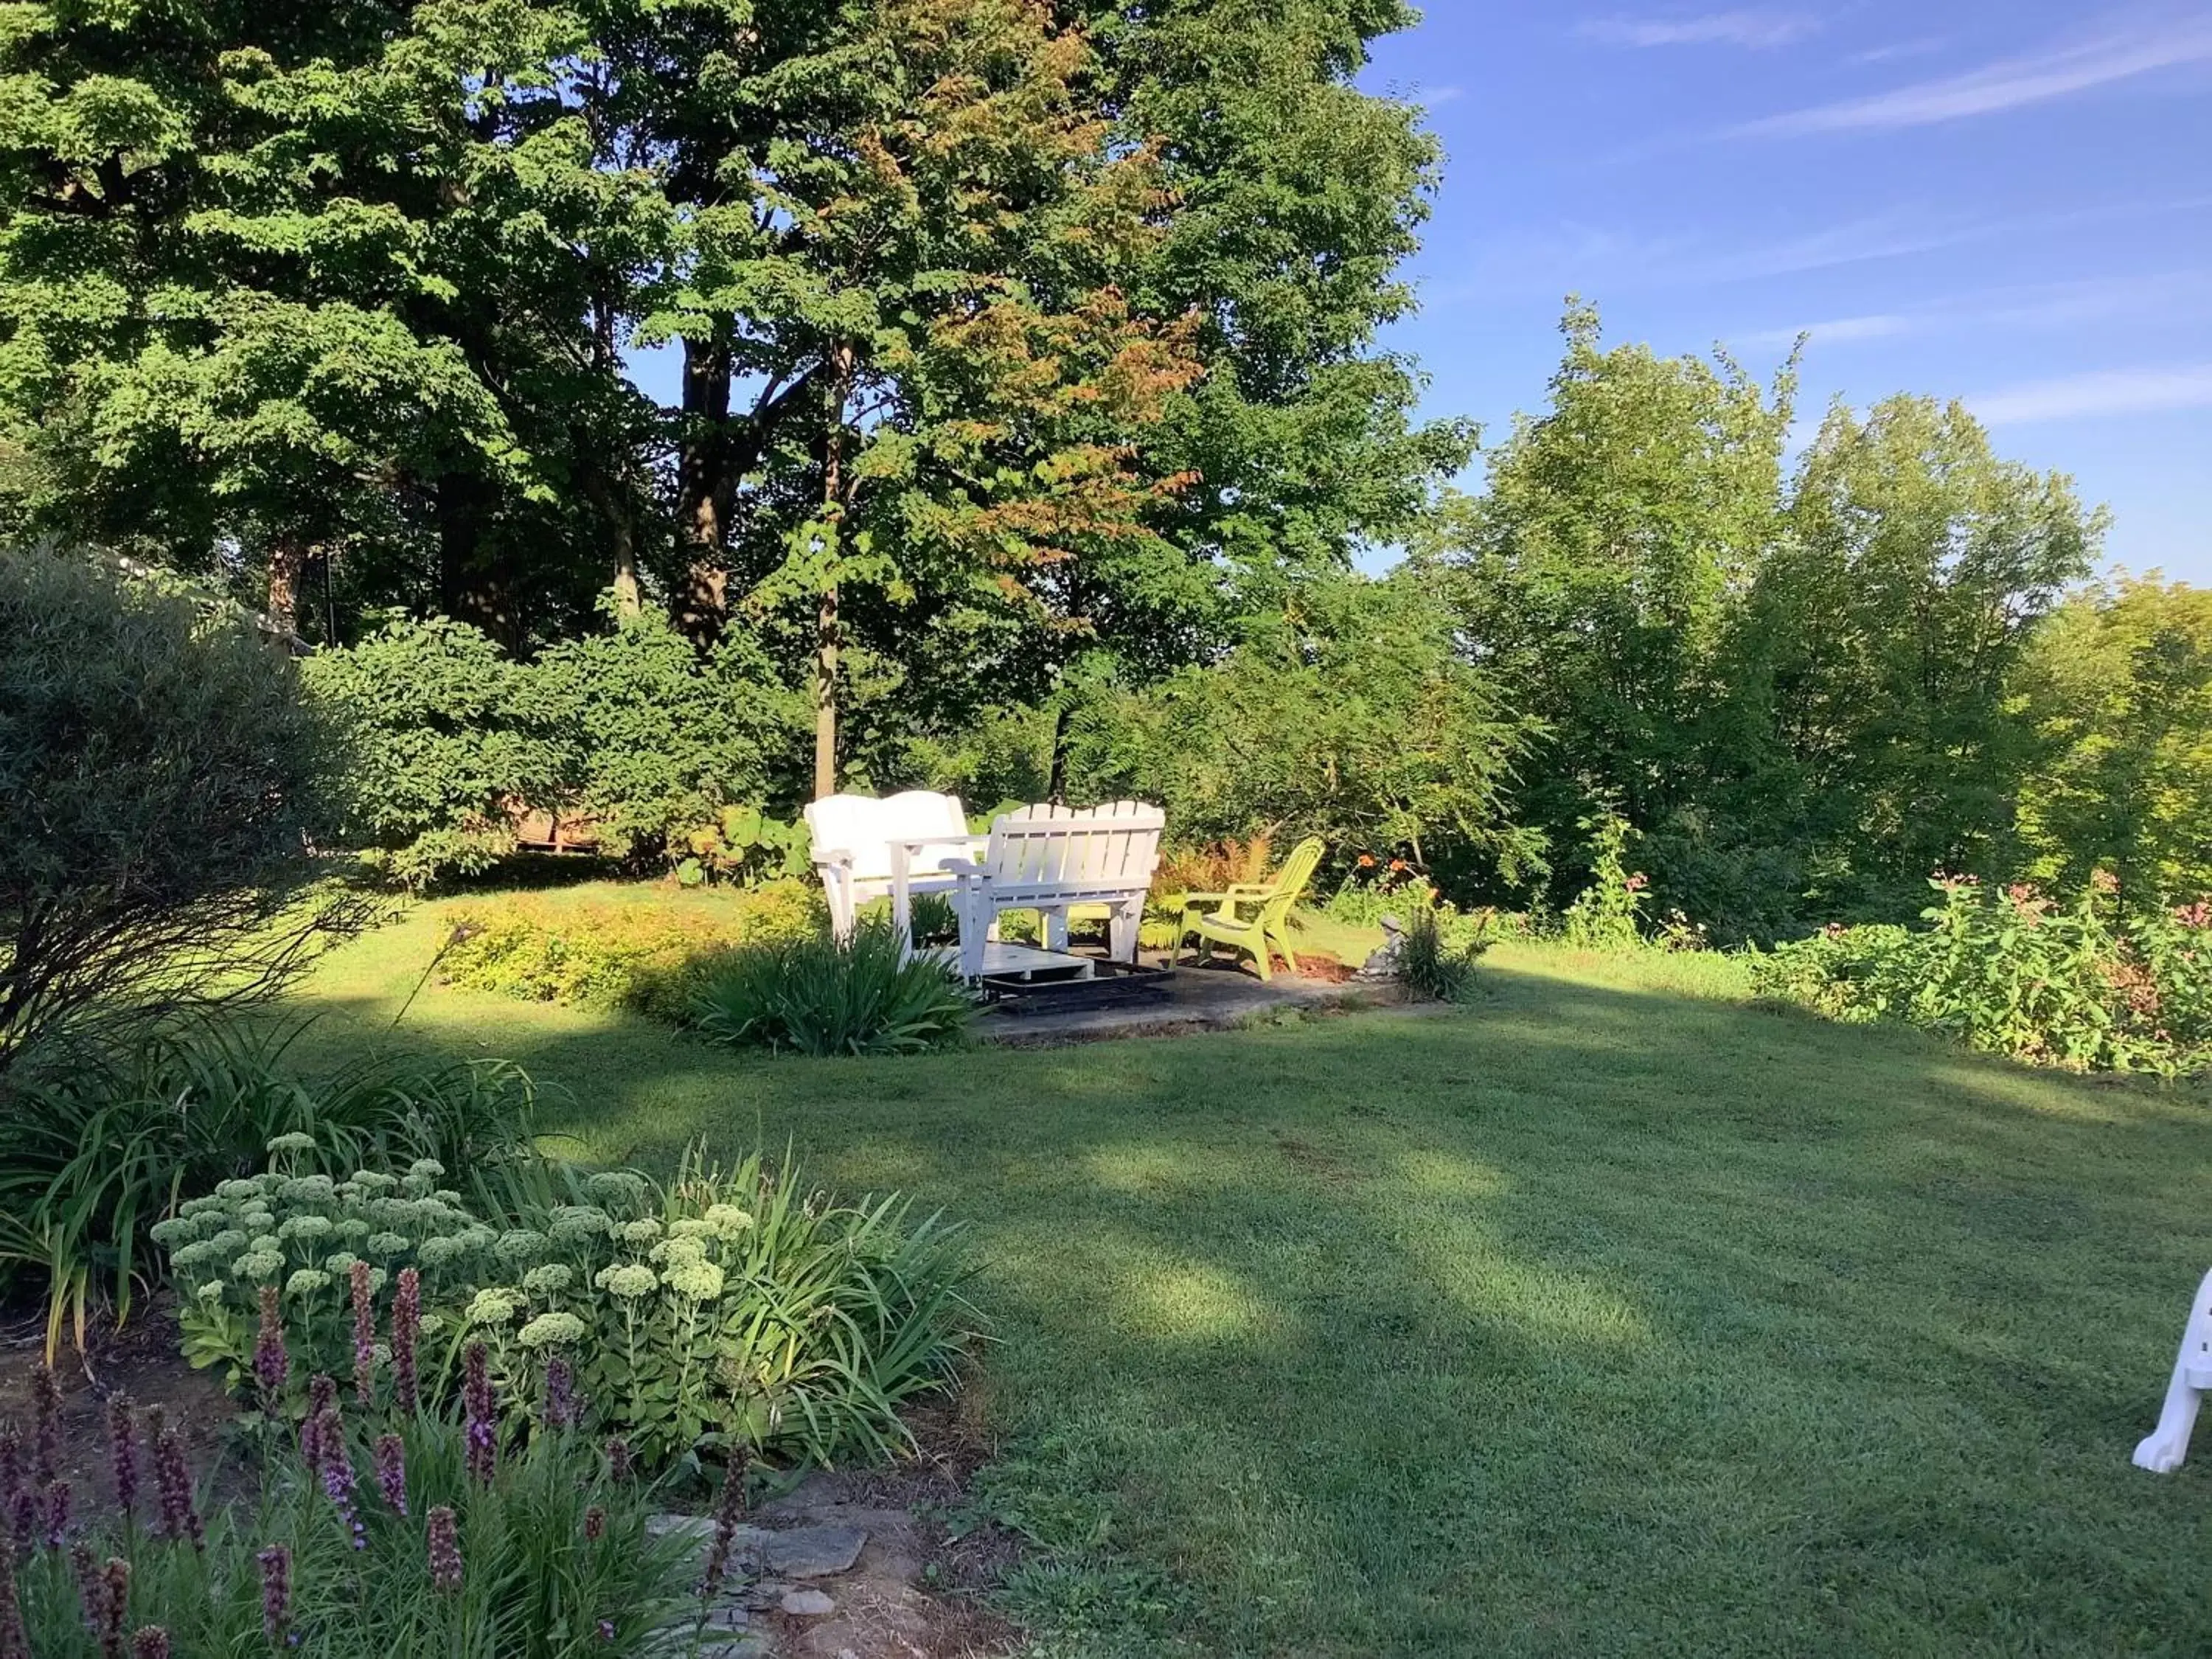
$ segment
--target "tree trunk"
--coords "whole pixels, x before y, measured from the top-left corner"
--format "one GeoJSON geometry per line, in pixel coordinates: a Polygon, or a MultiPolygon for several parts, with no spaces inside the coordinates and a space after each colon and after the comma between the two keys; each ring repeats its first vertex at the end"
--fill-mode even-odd
{"type": "Polygon", "coordinates": [[[580,481],[584,493],[606,527],[611,545],[613,567],[612,585],[617,617],[625,623],[635,618],[641,610],[641,591],[636,558],[635,523],[627,492],[621,488],[621,480],[595,463],[586,462],[581,471],[580,481]]]}
{"type": "MultiPolygon", "coordinates": [[[[815,675],[816,710],[815,799],[836,794],[837,784],[838,664],[841,630],[838,585],[833,570],[823,580],[818,605],[815,675]]],[[[831,559],[841,556],[845,512],[843,456],[846,412],[853,381],[854,355],[852,346],[841,344],[832,351],[823,460],[823,519],[831,559]]]]}
{"type": "Polygon", "coordinates": [[[520,643],[508,591],[507,576],[489,549],[487,534],[494,505],[494,491],[487,480],[474,472],[451,472],[438,477],[435,491],[435,515],[440,541],[441,607],[447,617],[473,624],[512,650],[520,643]]]}
{"type": "Polygon", "coordinates": [[[275,544],[269,554],[266,613],[282,641],[297,639],[300,588],[308,557],[307,549],[295,540],[287,537],[275,544]]]}
{"type": "Polygon", "coordinates": [[[686,570],[672,598],[672,614],[679,629],[703,649],[719,640],[727,619],[727,578],[725,512],[733,488],[727,478],[732,362],[727,338],[718,331],[715,339],[703,343],[686,339],[683,390],[684,418],[678,465],[678,532],[688,555],[686,570]]]}

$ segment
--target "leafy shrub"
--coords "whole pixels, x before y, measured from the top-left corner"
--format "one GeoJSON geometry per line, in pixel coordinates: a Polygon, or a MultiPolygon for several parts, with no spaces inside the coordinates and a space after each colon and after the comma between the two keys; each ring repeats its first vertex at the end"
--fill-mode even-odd
{"type": "MultiPolygon", "coordinates": [[[[884,1450],[904,1443],[897,1408],[912,1396],[945,1386],[975,1321],[962,1297],[957,1233],[896,1197],[841,1206],[754,1155],[725,1173],[694,1153],[665,1187],[628,1170],[584,1174],[554,1165],[563,1201],[523,1207],[501,1229],[477,1217],[428,1161],[398,1176],[363,1170],[343,1180],[298,1172],[316,1153],[291,1140],[280,1144],[272,1170],[192,1201],[161,1231],[178,1278],[191,1288],[179,1313],[187,1356],[198,1365],[223,1364],[233,1389],[255,1387],[265,1293],[278,1298],[291,1400],[310,1372],[354,1373],[359,1324],[390,1328],[406,1279],[420,1301],[416,1382],[428,1400],[451,1396],[464,1340],[481,1341],[520,1410],[543,1397],[554,1358],[574,1364],[589,1419],[659,1462],[706,1446],[739,1446],[828,1461],[841,1452],[884,1450]]],[[[386,1353],[372,1357],[371,1394],[399,1389],[386,1353]]]]}
{"type": "Polygon", "coordinates": [[[1425,872],[1408,857],[1364,851],[1354,855],[1343,883],[1321,906],[1331,920],[1353,926],[1375,926],[1387,914],[1402,914],[1411,908],[1432,908],[1437,902],[1437,890],[1425,872]]]}
{"type": "Polygon", "coordinates": [[[699,986],[693,1006],[692,1024],[710,1040],[734,1048],[754,1047],[816,1056],[913,1053],[956,1045],[964,1039],[974,1012],[974,999],[954,975],[936,959],[921,953],[902,961],[896,938],[888,926],[863,921],[844,942],[819,936],[740,948],[717,964],[699,986]]]}
{"type": "Polygon", "coordinates": [[[377,866],[409,886],[482,871],[514,846],[514,813],[531,807],[590,819],[610,856],[673,864],[688,855],[684,838],[704,825],[718,825],[723,808],[763,799],[772,785],[765,760],[777,733],[794,718],[791,696],[775,684],[756,646],[734,633],[705,660],[658,613],[646,612],[611,633],[566,641],[528,663],[514,660],[476,629],[446,620],[396,624],[353,648],[320,652],[307,664],[307,683],[348,739],[345,844],[371,850],[377,866]]]}
{"type": "Polygon", "coordinates": [[[2078,1070],[2178,1072],[2201,1066],[2212,1052],[2212,908],[2201,904],[2172,910],[2124,912],[2110,879],[2100,874],[2069,903],[2056,903],[2025,884],[1992,888],[1967,877],[1937,879],[1941,902],[1923,912],[1926,931],[1886,926],[1833,929],[1757,958],[1754,980],[1761,994],[1796,1002],[1834,1018],[1861,1022],[1891,1018],[1949,1036],[1978,1049],[2078,1070]]]}
{"type": "Polygon", "coordinates": [[[143,1022],[187,1006],[267,995],[284,982],[318,927],[336,925],[340,911],[298,904],[311,871],[305,840],[320,824],[326,734],[301,698],[293,669],[240,622],[84,556],[0,547],[0,1073],[33,1045],[91,1022],[143,1022]]]}
{"type": "Polygon", "coordinates": [[[1607,810],[1596,817],[1581,820],[1581,827],[1590,832],[1590,883],[1571,904],[1563,917],[1563,936],[1568,945],[1585,951],[1634,950],[1643,943],[1642,921],[1649,884],[1647,877],[1626,869],[1626,849],[1632,830],[1620,813],[1607,810]]]}
{"type": "Polygon", "coordinates": [[[1396,969],[1401,982],[1421,995],[1451,1003],[1467,1002],[1475,995],[1477,964],[1492,943],[1487,930],[1479,923],[1456,927],[1435,907],[1420,903],[1411,908],[1396,969]]]}
{"type": "Polygon", "coordinates": [[[1534,735],[1529,725],[1505,710],[1490,673],[1469,661],[1455,636],[1453,617],[1417,574],[1375,580],[1351,578],[1306,585],[1286,615],[1255,624],[1244,641],[1219,662],[1183,669],[1141,690],[1099,687],[1070,712],[1066,735],[1066,787],[1072,799],[1137,798],[1160,802],[1180,836],[1246,837],[1266,825],[1279,843],[1316,834],[1334,847],[1410,845],[1439,863],[1447,857],[1518,875],[1541,845],[1507,821],[1512,772],[1534,735]]]}
{"type": "Polygon", "coordinates": [[[768,816],[755,805],[723,807],[712,824],[691,830],[682,838],[685,855],[676,869],[681,884],[697,885],[710,879],[752,885],[771,881],[801,879],[811,875],[811,834],[802,820],[781,821],[768,816]]]}
{"type": "MultiPolygon", "coordinates": [[[[580,1433],[556,1429],[488,1448],[471,1470],[467,1425],[410,1412],[368,1413],[340,1407],[335,1388],[328,1407],[303,1437],[267,1437],[257,1501],[211,1508],[193,1488],[173,1429],[135,1421],[126,1400],[118,1408],[141,1470],[150,1443],[153,1478],[126,1481],[131,1499],[66,1540],[0,1535],[16,1595],[0,1598],[0,1650],[66,1659],[156,1652],[191,1659],[277,1651],[332,1659],[443,1654],[480,1659],[579,1659],[678,1652],[705,1608],[691,1585],[696,1545],[647,1532],[652,1488],[621,1474],[580,1433]],[[79,1559],[96,1564],[90,1596],[79,1559]],[[139,1636],[150,1627],[165,1632],[166,1646],[139,1636]]],[[[18,1513],[7,1486],[21,1474],[12,1465],[0,1478],[0,1516],[18,1513]]]]}
{"type": "Polygon", "coordinates": [[[198,1021],[156,1030],[124,1050],[76,1053],[73,1064],[22,1081],[0,1119],[0,1273],[42,1276],[48,1304],[50,1357],[66,1322],[82,1345],[91,1313],[104,1305],[127,1319],[137,1285],[161,1278],[147,1235],[185,1198],[260,1168],[273,1138],[308,1133],[349,1167],[364,1159],[438,1158],[453,1167],[483,1170],[528,1142],[533,1097],[528,1078],[502,1061],[439,1065],[370,1058],[317,1078],[296,1075],[283,1062],[298,1026],[258,1030],[198,1021]]]}
{"type": "Polygon", "coordinates": [[[812,938],[827,924],[818,891],[809,884],[781,883],[739,893],[704,895],[629,890],[612,899],[567,894],[517,894],[471,902],[458,918],[455,941],[443,956],[443,969],[451,982],[525,1000],[588,1007],[626,1007],[676,1020],[686,1013],[696,980],[738,945],[812,938]]]}

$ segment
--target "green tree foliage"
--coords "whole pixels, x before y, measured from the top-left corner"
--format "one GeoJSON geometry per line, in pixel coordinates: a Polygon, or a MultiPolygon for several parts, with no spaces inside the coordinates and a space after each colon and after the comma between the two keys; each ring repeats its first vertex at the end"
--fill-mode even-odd
{"type": "Polygon", "coordinates": [[[1302,590],[1294,610],[1254,630],[1252,637],[1216,665],[1183,670],[1152,689],[1110,692],[1086,703],[1071,726],[1068,787],[1078,799],[1139,794],[1163,803],[1178,836],[1191,842],[1269,831],[1280,841],[1317,833],[1340,855],[1361,848],[1406,846],[1421,861],[1518,873],[1537,848],[1532,838],[1509,828],[1504,802],[1531,728],[1504,713],[1488,677],[1457,655],[1447,614],[1410,578],[1376,581],[1350,578],[1302,590]]]}
{"type": "MultiPolygon", "coordinates": [[[[2035,746],[2010,686],[2039,622],[2090,566],[2104,525],[2063,479],[2002,460],[1962,407],[1899,396],[1863,415],[1832,410],[1792,477],[1782,468],[1792,372],[1764,391],[1728,361],[1660,360],[1641,348],[1600,349],[1594,315],[1577,307],[1567,317],[1568,351],[1544,416],[1523,422],[1492,459],[1487,495],[1450,507],[1416,557],[1449,585],[1474,656],[1498,674],[1508,706],[1540,716],[1552,730],[1515,808],[1562,848],[1594,801],[1615,802],[1635,831],[1659,909],[1679,908],[1724,937],[1775,937],[1832,918],[1905,916],[1933,870],[2005,867],[2015,800],[2035,746]]],[[[1586,871],[1563,856],[1556,896],[1580,890],[1586,871]]]]}
{"type": "Polygon", "coordinates": [[[273,990],[297,963],[318,919],[295,908],[309,870],[306,839],[319,823],[325,739],[286,660],[231,614],[128,577],[111,562],[54,551],[0,550],[0,1072],[34,1045],[92,1025],[142,1024],[189,1006],[246,1000],[273,990]]]}
{"type": "Polygon", "coordinates": [[[305,665],[307,682],[343,743],[343,839],[407,885],[482,871],[515,847],[517,819],[533,810],[589,823],[603,853],[647,863],[676,849],[686,832],[714,822],[723,807],[790,793],[777,787],[778,764],[790,751],[797,720],[793,698],[772,681],[750,638],[734,635],[702,658],[659,615],[645,611],[611,633],[570,641],[525,664],[508,658],[480,630],[451,621],[394,624],[354,648],[319,652],[305,665]]]}
{"type": "Polygon", "coordinates": [[[2069,599],[2040,629],[2014,669],[2013,683],[2028,726],[2040,746],[2021,787],[2017,824],[2027,872],[2039,881],[2073,886],[2101,868],[2118,878],[2123,894],[2137,903],[2197,900],[2212,892],[2212,592],[2153,578],[2094,586],[2069,599]]]}
{"type": "Polygon", "coordinates": [[[2103,527],[2102,515],[2085,511],[2066,480],[1997,459],[1983,429],[1961,406],[1900,396],[1863,416],[1832,410],[1798,472],[1784,537],[1762,566],[1731,643],[1734,706],[1715,771],[1734,786],[1733,817],[1769,825],[1768,836],[1800,850],[1809,896],[1832,914],[1906,913],[1933,871],[2002,868],[2030,735],[2009,704],[2009,680],[2039,621],[2087,570],[2103,527]]]}
{"type": "Polygon", "coordinates": [[[327,644],[358,639],[397,610],[465,620],[517,655],[599,629],[596,599],[611,585],[625,615],[657,599],[702,644],[732,621],[760,633],[787,679],[815,681],[824,771],[840,747],[863,774],[924,723],[955,724],[983,702],[1043,695],[1094,651],[1141,680],[1223,649],[1244,611],[1279,606],[1286,575],[1343,568],[1358,541],[1393,537],[1467,447],[1457,425],[1415,429],[1411,367],[1373,348],[1375,330],[1408,304],[1395,268],[1413,248],[1437,160],[1412,108],[1355,89],[1369,40],[1412,21],[1397,0],[1181,0],[1161,7],[1014,0],[393,0],[290,11],[221,0],[7,8],[0,46],[0,513],[224,578],[280,624],[327,644]],[[682,407],[654,409],[623,377],[624,351],[675,341],[685,357],[682,407]]]}

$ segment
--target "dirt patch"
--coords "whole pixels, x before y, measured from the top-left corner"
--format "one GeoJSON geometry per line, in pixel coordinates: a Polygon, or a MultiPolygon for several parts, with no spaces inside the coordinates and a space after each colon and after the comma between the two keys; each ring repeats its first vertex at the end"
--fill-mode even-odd
{"type": "MultiPolygon", "coordinates": [[[[110,1511],[115,1502],[106,1418],[111,1397],[124,1395],[140,1411],[158,1405],[181,1436],[191,1467],[214,1478],[216,1497],[224,1499],[250,1491],[248,1471],[226,1451],[225,1429],[236,1414],[215,1372],[193,1371],[182,1359],[172,1305],[166,1297],[139,1310],[120,1333],[106,1328],[88,1330],[85,1352],[78,1352],[65,1333],[53,1371],[61,1395],[58,1474],[70,1484],[76,1511],[82,1516],[110,1511]]],[[[27,1437],[33,1417],[32,1376],[43,1358],[46,1338],[43,1311],[15,1304],[0,1311],[0,1420],[12,1420],[27,1437]]]]}

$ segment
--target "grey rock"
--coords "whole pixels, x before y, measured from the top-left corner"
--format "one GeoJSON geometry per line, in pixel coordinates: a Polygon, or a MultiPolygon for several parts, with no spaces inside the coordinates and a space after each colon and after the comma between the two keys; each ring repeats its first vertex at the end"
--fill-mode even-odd
{"type": "Polygon", "coordinates": [[[782,1612],[792,1616],[817,1617],[826,1615],[834,1611],[835,1604],[831,1597],[819,1590],[810,1589],[801,1589],[790,1591],[783,1596],[780,1604],[782,1612]]]}
{"type": "Polygon", "coordinates": [[[853,1569],[867,1541],[866,1530],[850,1525],[820,1525],[795,1528],[766,1534],[763,1554],[768,1571],[786,1578],[806,1579],[842,1573],[853,1569]]]}

